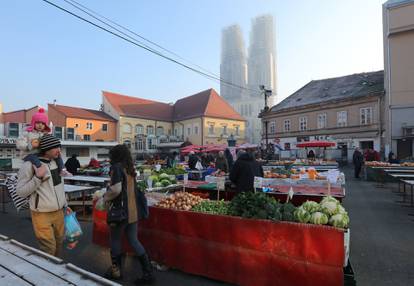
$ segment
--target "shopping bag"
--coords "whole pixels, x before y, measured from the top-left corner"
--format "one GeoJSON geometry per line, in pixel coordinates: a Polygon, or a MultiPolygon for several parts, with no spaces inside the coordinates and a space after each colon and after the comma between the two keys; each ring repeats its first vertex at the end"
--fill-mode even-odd
{"type": "Polygon", "coordinates": [[[195,168],[198,170],[203,170],[203,167],[200,161],[197,161],[195,168]]]}
{"type": "Polygon", "coordinates": [[[65,231],[65,241],[67,244],[67,248],[71,249],[75,247],[82,234],[82,230],[80,225],[76,217],[76,213],[71,210],[71,209],[67,208],[65,211],[64,221],[65,231]]]}

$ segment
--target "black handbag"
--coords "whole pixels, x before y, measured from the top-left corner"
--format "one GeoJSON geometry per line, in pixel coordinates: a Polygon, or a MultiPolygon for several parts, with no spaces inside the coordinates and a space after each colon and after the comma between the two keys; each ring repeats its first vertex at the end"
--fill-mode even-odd
{"type": "Polygon", "coordinates": [[[120,224],[128,219],[128,215],[124,207],[123,191],[121,191],[121,204],[116,205],[113,203],[110,204],[107,214],[107,221],[108,225],[116,225],[120,224]]]}

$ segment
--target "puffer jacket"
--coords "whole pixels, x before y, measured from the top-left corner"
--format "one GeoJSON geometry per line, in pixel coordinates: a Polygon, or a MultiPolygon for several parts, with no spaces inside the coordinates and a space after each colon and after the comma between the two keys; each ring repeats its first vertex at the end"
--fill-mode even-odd
{"type": "Polygon", "coordinates": [[[30,208],[32,211],[43,212],[50,212],[60,210],[67,205],[64,190],[64,182],[59,173],[58,166],[54,160],[50,161],[41,159],[41,163],[46,166],[48,179],[43,181],[35,176],[32,163],[28,162],[23,163],[18,173],[18,181],[16,189],[17,195],[24,198],[29,197],[30,208]]]}

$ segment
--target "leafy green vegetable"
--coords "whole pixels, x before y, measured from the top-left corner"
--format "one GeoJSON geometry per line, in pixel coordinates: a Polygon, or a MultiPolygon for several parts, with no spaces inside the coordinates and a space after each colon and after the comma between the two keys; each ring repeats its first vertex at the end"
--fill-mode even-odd
{"type": "Polygon", "coordinates": [[[217,201],[205,200],[200,203],[196,205],[191,209],[194,211],[207,213],[214,214],[223,215],[227,215],[229,212],[229,202],[225,202],[224,200],[217,201]]]}
{"type": "Polygon", "coordinates": [[[241,216],[247,218],[263,219],[278,220],[282,220],[282,214],[280,211],[280,203],[273,198],[263,193],[244,192],[235,196],[230,203],[229,210],[229,214],[237,216],[241,216]]]}

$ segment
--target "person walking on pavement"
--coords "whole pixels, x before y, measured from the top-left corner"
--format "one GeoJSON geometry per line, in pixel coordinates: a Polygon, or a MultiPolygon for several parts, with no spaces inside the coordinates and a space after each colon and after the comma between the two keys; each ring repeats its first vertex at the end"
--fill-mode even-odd
{"type": "Polygon", "coordinates": [[[64,190],[64,184],[56,160],[60,155],[60,150],[61,144],[59,139],[46,133],[40,140],[40,149],[39,158],[41,162],[41,166],[37,168],[29,161],[24,162],[18,173],[18,180],[16,190],[17,195],[24,198],[29,198],[29,202],[34,233],[41,250],[53,256],[60,257],[62,252],[64,237],[64,209],[67,205],[64,190]]]}
{"type": "Polygon", "coordinates": [[[143,273],[142,277],[136,280],[136,284],[143,283],[150,283],[154,281],[152,264],[143,246],[137,238],[137,233],[139,215],[138,202],[138,192],[135,180],[136,173],[131,154],[127,146],[123,144],[119,144],[111,149],[109,154],[111,163],[109,186],[104,196],[104,201],[109,204],[108,217],[108,223],[110,230],[111,260],[112,264],[105,274],[106,278],[118,280],[122,278],[122,234],[124,233],[137,256],[141,264],[143,273]],[[116,222],[110,221],[110,215],[115,209],[118,214],[123,212],[122,216],[118,215],[116,222]]]}
{"type": "Polygon", "coordinates": [[[359,177],[362,167],[364,161],[364,157],[360,151],[361,150],[357,147],[354,152],[353,156],[354,172],[354,177],[359,179],[359,177]]]}
{"type": "Polygon", "coordinates": [[[74,154],[66,161],[65,166],[68,171],[69,172],[74,175],[76,175],[78,172],[78,170],[81,166],[76,154],[74,154]]]}

